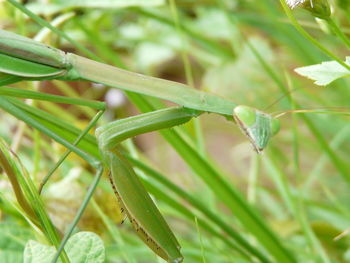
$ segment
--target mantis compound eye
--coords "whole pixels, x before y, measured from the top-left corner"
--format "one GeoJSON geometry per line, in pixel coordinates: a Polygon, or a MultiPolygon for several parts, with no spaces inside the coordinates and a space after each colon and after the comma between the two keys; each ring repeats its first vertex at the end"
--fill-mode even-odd
{"type": "Polygon", "coordinates": [[[255,109],[248,106],[242,105],[240,105],[234,108],[234,116],[244,125],[248,127],[254,125],[256,121],[256,111],[255,109]]]}

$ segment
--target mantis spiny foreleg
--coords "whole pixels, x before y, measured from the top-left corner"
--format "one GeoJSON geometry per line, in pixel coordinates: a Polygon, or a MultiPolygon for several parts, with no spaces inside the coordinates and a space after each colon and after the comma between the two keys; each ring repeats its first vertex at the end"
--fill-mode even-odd
{"type": "Polygon", "coordinates": [[[106,166],[110,169],[110,179],[113,189],[122,208],[126,213],[134,228],[139,237],[158,255],[169,262],[182,262],[182,257],[180,250],[180,246],[174,235],[165,221],[127,160],[118,150],[118,144],[125,139],[144,133],[161,129],[168,128],[179,125],[188,121],[193,117],[197,117],[200,112],[180,107],[174,107],[135,116],[113,122],[101,127],[97,129],[96,133],[98,140],[100,150],[106,166]]]}

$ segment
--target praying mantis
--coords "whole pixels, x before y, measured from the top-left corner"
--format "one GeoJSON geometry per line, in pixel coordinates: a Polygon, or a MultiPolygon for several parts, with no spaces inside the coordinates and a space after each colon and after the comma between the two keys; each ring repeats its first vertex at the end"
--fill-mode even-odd
{"type": "MultiPolygon", "coordinates": [[[[51,171],[50,176],[71,151],[79,155],[93,166],[97,171],[95,188],[104,170],[108,171],[111,184],[122,209],[130,220],[135,230],[144,243],[159,256],[169,262],[175,263],[182,262],[183,257],[180,251],[180,246],[175,236],[160,213],[120,149],[120,143],[126,139],[144,133],[173,127],[183,124],[204,113],[214,113],[225,117],[229,120],[234,120],[239,127],[248,138],[256,151],[260,153],[264,150],[270,139],[279,129],[279,121],[268,114],[248,106],[238,105],[231,101],[213,94],[189,88],[187,85],[134,73],[94,61],[71,53],[67,53],[13,33],[0,30],[0,108],[31,125],[65,146],[69,149],[51,171]],[[3,86],[25,80],[50,80],[52,79],[67,80],[71,81],[82,80],[103,84],[107,86],[133,92],[174,102],[180,106],[167,108],[115,121],[100,127],[96,130],[96,136],[102,161],[77,147],[107,108],[103,102],[90,101],[53,95],[7,87],[3,86]],[[43,125],[38,125],[34,116],[29,113],[29,109],[11,97],[30,98],[86,106],[96,109],[98,112],[85,129],[72,143],[56,135],[43,125]]],[[[55,258],[55,263],[69,236],[68,232],[55,258]]],[[[43,184],[49,179],[47,175],[43,184]]]]}

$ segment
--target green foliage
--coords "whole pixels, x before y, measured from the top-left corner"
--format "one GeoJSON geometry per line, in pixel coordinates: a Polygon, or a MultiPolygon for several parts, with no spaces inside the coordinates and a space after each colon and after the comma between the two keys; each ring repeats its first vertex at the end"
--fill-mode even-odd
{"type": "MultiPolygon", "coordinates": [[[[105,262],[105,249],[102,241],[96,234],[89,232],[79,232],[71,237],[66,244],[65,249],[69,258],[71,263],[101,263],[105,262]]],[[[29,240],[26,244],[24,251],[23,258],[23,263],[51,263],[53,259],[56,252],[54,247],[46,245],[41,244],[33,240],[29,240]]]]}
{"type": "Polygon", "coordinates": [[[32,238],[32,234],[30,230],[22,226],[18,226],[17,224],[5,223],[1,223],[0,226],[1,235],[0,238],[0,257],[2,262],[4,263],[23,262],[23,253],[25,244],[29,238],[32,238]]]}
{"type": "MultiPolygon", "coordinates": [[[[341,78],[345,78],[350,76],[350,71],[346,68],[345,68],[336,61],[326,61],[319,64],[303,67],[296,68],[295,71],[299,74],[310,79],[314,80],[316,85],[324,86],[328,85],[332,82],[336,80],[341,78]]],[[[346,57],[345,63],[350,65],[350,57],[346,57]]]]}

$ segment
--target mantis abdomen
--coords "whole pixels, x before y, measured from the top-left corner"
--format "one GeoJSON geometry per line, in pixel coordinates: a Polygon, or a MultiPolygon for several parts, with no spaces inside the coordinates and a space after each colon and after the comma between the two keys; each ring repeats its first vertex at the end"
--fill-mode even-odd
{"type": "Polygon", "coordinates": [[[167,261],[173,263],[177,263],[182,262],[183,258],[180,252],[180,246],[174,235],[155,205],[132,168],[124,157],[120,153],[107,151],[103,153],[105,160],[109,165],[110,171],[110,180],[114,191],[122,208],[122,212],[126,213],[134,228],[137,234],[143,241],[148,246],[158,255],[167,261]]]}

